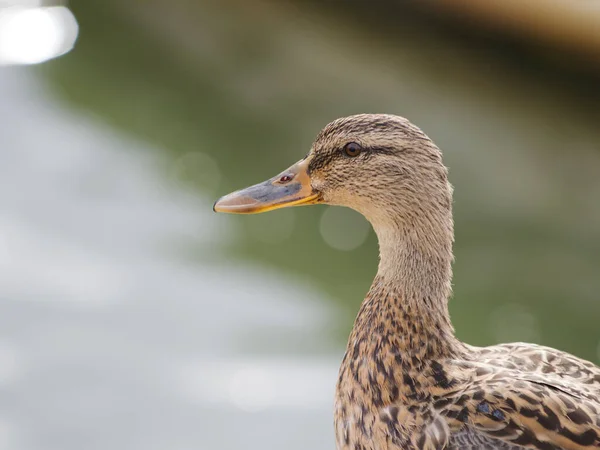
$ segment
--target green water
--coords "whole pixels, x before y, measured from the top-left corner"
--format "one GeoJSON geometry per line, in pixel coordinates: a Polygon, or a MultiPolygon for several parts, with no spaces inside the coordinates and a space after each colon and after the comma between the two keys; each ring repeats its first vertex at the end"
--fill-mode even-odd
{"type": "MultiPolygon", "coordinates": [[[[165,178],[175,175],[183,186],[205,198],[214,198],[240,187],[269,178],[305,155],[319,128],[336,117],[361,112],[387,112],[406,116],[425,130],[443,150],[455,189],[456,255],[452,317],[459,336],[473,344],[490,344],[500,341],[527,340],[561,348],[598,362],[600,337],[600,175],[600,104],[589,99],[597,94],[574,88],[577,78],[556,77],[551,66],[537,70],[525,69],[520,59],[498,55],[466,40],[453,40],[443,31],[429,32],[417,23],[398,22],[398,30],[390,30],[390,20],[374,12],[366,22],[356,14],[321,10],[297,3],[230,2],[103,2],[73,1],[70,5],[80,23],[80,37],[75,51],[39,69],[55,91],[73,107],[89,110],[111,126],[152,144],[166,155],[165,178]]],[[[274,212],[269,216],[219,218],[237,229],[237,239],[216,243],[213,251],[184,240],[171,250],[201,262],[251,261],[323,292],[323,301],[334,301],[340,312],[330,329],[336,345],[343,345],[354,316],[376,270],[377,248],[372,231],[360,246],[348,251],[333,249],[323,237],[324,206],[274,212]]],[[[342,219],[350,231],[360,228],[362,219],[356,213],[342,219]]]]}

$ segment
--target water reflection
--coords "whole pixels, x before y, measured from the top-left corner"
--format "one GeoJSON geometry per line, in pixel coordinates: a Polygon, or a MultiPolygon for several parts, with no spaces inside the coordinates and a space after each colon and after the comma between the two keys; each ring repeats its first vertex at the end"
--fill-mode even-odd
{"type": "MultiPolygon", "coordinates": [[[[0,258],[0,393],[6,400],[0,423],[0,448],[40,449],[121,448],[208,448],[282,448],[331,448],[331,403],[337,360],[323,343],[329,340],[326,324],[333,320],[333,309],[317,300],[323,297],[292,278],[277,276],[252,264],[230,262],[224,253],[219,258],[215,244],[222,240],[232,241],[233,228],[218,222],[211,209],[212,199],[176,187],[164,174],[165,160],[147,145],[116,133],[93,118],[69,111],[60,106],[25,69],[0,72],[0,117],[3,127],[0,158],[1,245],[0,258]],[[190,261],[184,249],[190,247],[212,253],[210,262],[190,261]],[[301,354],[322,354],[318,362],[301,354]],[[299,423],[308,424],[300,434],[299,423]],[[36,133],[24,133],[24,125],[36,133]]],[[[201,168],[209,160],[195,157],[191,160],[201,168]]]]}
{"type": "Polygon", "coordinates": [[[232,405],[245,412],[257,412],[266,410],[279,411],[283,408],[298,412],[304,410],[331,411],[332,386],[336,379],[338,368],[338,361],[329,359],[288,358],[254,358],[243,357],[232,360],[209,360],[186,365],[181,368],[181,391],[186,398],[218,405],[220,407],[232,405]]]}

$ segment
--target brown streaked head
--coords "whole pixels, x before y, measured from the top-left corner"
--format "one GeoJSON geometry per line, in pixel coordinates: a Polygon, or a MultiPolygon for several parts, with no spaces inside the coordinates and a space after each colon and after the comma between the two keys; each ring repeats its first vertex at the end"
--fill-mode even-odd
{"type": "Polygon", "coordinates": [[[275,177],[254,186],[240,190],[219,199],[214,206],[214,211],[234,213],[259,213],[283,207],[321,203],[351,207],[361,213],[376,226],[391,221],[402,223],[415,221],[422,215],[427,222],[427,216],[438,212],[448,217],[451,209],[451,188],[447,179],[447,171],[442,162],[441,153],[432,141],[417,127],[402,117],[384,114],[361,114],[338,119],[330,123],[318,134],[307,157],[275,177]]]}

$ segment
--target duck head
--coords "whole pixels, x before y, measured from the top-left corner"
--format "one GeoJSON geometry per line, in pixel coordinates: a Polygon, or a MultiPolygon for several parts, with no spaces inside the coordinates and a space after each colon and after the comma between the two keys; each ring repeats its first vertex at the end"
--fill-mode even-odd
{"type": "Polygon", "coordinates": [[[383,114],[361,114],[338,119],[330,123],[319,133],[306,157],[269,180],[224,196],[215,203],[214,211],[230,213],[259,213],[286,207],[324,203],[349,207],[364,215],[373,225],[381,242],[390,231],[397,237],[397,233],[412,234],[423,241],[435,241],[443,235],[444,239],[452,241],[452,219],[451,214],[452,192],[440,151],[420,129],[402,117],[383,114]]]}

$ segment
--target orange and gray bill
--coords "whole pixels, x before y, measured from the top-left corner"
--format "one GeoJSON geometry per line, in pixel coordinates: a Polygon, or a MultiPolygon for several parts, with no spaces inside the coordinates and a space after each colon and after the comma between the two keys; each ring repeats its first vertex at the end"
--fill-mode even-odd
{"type": "Polygon", "coordinates": [[[213,208],[215,212],[242,214],[252,214],[265,212],[285,207],[314,204],[320,202],[320,195],[313,190],[308,170],[309,157],[295,164],[277,176],[259,184],[236,191],[221,198],[215,203],[213,208]]]}

